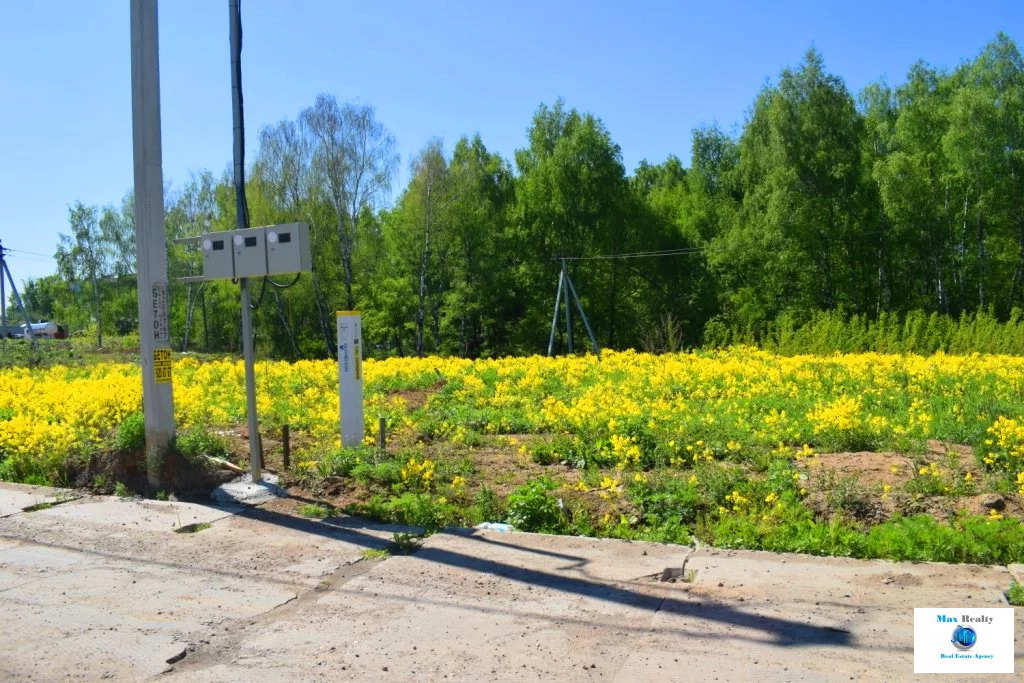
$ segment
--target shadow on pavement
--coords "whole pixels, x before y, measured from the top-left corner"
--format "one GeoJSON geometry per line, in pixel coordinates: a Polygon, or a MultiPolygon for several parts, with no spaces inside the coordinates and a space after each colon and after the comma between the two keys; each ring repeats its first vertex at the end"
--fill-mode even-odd
{"type": "MultiPolygon", "coordinates": [[[[416,559],[503,578],[521,583],[625,606],[718,622],[732,626],[764,632],[777,646],[822,646],[854,647],[851,633],[845,629],[815,625],[793,620],[750,613],[719,603],[680,600],[672,597],[660,597],[595,580],[551,573],[434,547],[428,547],[415,552],[416,559]]],[[[309,520],[258,508],[242,511],[241,516],[303,532],[344,541],[378,550],[392,545],[389,541],[362,533],[360,529],[384,531],[411,531],[411,527],[373,523],[353,517],[331,518],[321,521],[309,520]]],[[[458,532],[458,536],[528,552],[539,552],[499,541],[474,537],[471,532],[458,532]]],[[[541,551],[541,553],[585,563],[585,558],[541,551]]],[[[686,633],[703,637],[707,634],[686,633]]]]}

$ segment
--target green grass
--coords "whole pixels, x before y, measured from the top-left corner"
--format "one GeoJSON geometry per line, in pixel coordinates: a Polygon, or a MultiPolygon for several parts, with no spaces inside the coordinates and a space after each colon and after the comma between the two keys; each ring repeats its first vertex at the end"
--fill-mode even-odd
{"type": "Polygon", "coordinates": [[[1007,598],[1010,604],[1016,606],[1024,606],[1024,584],[1021,584],[1016,581],[1012,581],[1011,585],[1007,592],[1007,598]]]}
{"type": "Polygon", "coordinates": [[[321,519],[333,516],[337,514],[336,510],[332,506],[315,503],[302,504],[297,510],[300,515],[309,518],[321,519]]]}
{"type": "Polygon", "coordinates": [[[422,545],[423,539],[423,535],[400,532],[393,533],[393,544],[396,551],[401,554],[410,554],[419,549],[422,545]]]}
{"type": "Polygon", "coordinates": [[[366,549],[362,551],[362,558],[369,561],[381,561],[390,558],[391,554],[387,549],[366,549]]]}

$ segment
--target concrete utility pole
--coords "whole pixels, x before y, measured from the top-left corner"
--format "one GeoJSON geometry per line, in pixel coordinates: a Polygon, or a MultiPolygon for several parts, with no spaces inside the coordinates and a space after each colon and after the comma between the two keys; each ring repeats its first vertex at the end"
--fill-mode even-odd
{"type": "Polygon", "coordinates": [[[131,0],[130,14],[131,31],[132,107],[134,161],[135,224],[137,248],[136,264],[146,446],[146,460],[148,483],[155,488],[160,486],[164,458],[175,434],[168,311],[167,258],[164,221],[158,54],[157,0],[131,0]]]}

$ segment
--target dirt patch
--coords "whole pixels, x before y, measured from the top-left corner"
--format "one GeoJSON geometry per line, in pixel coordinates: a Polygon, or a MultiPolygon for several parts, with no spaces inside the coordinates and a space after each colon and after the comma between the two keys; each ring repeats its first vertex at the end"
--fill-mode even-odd
{"type": "MultiPolygon", "coordinates": [[[[939,495],[925,496],[911,494],[905,488],[907,483],[914,478],[919,468],[933,463],[947,473],[954,469],[959,477],[970,472],[976,481],[983,481],[984,474],[970,446],[929,440],[925,453],[912,455],[894,452],[850,452],[822,454],[796,463],[807,477],[808,494],[806,503],[820,519],[831,519],[837,515],[872,524],[884,522],[898,512],[905,514],[927,513],[939,520],[948,520],[965,510],[973,514],[988,514],[982,502],[987,496],[980,495],[970,499],[939,495]]],[[[1015,514],[1012,506],[1006,514],[1015,514]]]]}
{"type": "MultiPolygon", "coordinates": [[[[344,509],[351,505],[365,502],[366,492],[351,478],[332,476],[324,480],[321,486],[321,494],[334,507],[338,509],[344,509]]],[[[303,496],[303,489],[294,487],[289,490],[289,495],[299,497],[303,496]]]]}
{"type": "Polygon", "coordinates": [[[412,411],[422,408],[426,403],[432,394],[436,393],[444,386],[443,382],[439,381],[425,389],[411,389],[394,391],[387,394],[389,398],[401,398],[405,403],[407,410],[412,411]]]}
{"type": "Polygon", "coordinates": [[[473,450],[471,456],[476,470],[474,478],[481,486],[485,485],[499,495],[504,496],[525,483],[543,476],[573,484],[580,480],[580,471],[563,465],[553,465],[543,466],[534,462],[529,455],[489,446],[484,446],[473,450]]]}
{"type": "Polygon", "coordinates": [[[1011,493],[1005,494],[994,494],[990,493],[972,496],[958,500],[958,508],[966,511],[970,514],[979,515],[988,515],[992,509],[1007,517],[1013,517],[1024,521],[1024,498],[1018,494],[1011,493]]]}
{"type": "MultiPolygon", "coordinates": [[[[74,463],[67,473],[67,479],[76,487],[103,493],[113,493],[117,484],[121,483],[131,492],[151,495],[156,493],[149,485],[144,454],[140,452],[106,451],[91,455],[88,460],[74,463]]],[[[235,478],[236,474],[229,471],[210,468],[196,463],[175,453],[170,453],[165,457],[164,470],[160,480],[164,482],[162,490],[168,493],[173,493],[181,500],[206,499],[214,488],[235,478]]]]}
{"type": "Polygon", "coordinates": [[[403,400],[406,406],[407,410],[412,411],[422,408],[426,403],[429,397],[433,392],[425,390],[403,390],[388,394],[389,398],[399,398],[403,400]]]}
{"type": "Polygon", "coordinates": [[[805,468],[811,488],[818,489],[835,479],[853,478],[861,485],[869,487],[889,485],[895,487],[905,481],[913,472],[914,462],[907,455],[891,452],[850,452],[842,453],[823,454],[800,461],[797,466],[805,468]]]}

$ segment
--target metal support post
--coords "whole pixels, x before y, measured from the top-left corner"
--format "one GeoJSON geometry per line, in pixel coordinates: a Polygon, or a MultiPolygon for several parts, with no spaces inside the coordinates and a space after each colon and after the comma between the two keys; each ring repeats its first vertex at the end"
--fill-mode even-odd
{"type": "MultiPolygon", "coordinates": [[[[248,228],[248,211],[245,196],[244,157],[244,125],[240,59],[242,46],[242,35],[239,0],[229,0],[229,10],[232,94],[234,183],[236,198],[236,223],[239,230],[248,228]]],[[[254,483],[262,481],[262,450],[258,424],[255,387],[251,297],[248,278],[239,279],[241,294],[243,350],[248,416],[251,479],[254,483]]]]}
{"type": "MultiPolygon", "coordinates": [[[[595,354],[600,360],[600,350],[595,336],[590,326],[579,298],[571,281],[566,273],[566,281],[569,289],[569,293],[575,301],[583,323],[591,341],[595,354]]],[[[570,305],[567,299],[566,306],[570,305]]]]}
{"type": "Polygon", "coordinates": [[[34,350],[36,347],[35,335],[31,327],[31,322],[18,292],[13,278],[7,265],[5,260],[0,259],[0,266],[2,266],[2,272],[0,272],[0,280],[5,274],[11,286],[12,292],[14,296],[16,304],[20,311],[26,326],[26,333],[30,340],[34,350]]]}
{"type": "Polygon", "coordinates": [[[251,477],[253,482],[260,482],[262,478],[262,451],[256,409],[256,397],[254,367],[254,351],[253,347],[251,299],[248,278],[240,278],[241,295],[243,348],[243,354],[247,403],[251,477]]]}
{"type": "Polygon", "coordinates": [[[289,471],[290,467],[290,428],[289,424],[284,424],[282,427],[282,471],[285,472],[289,471]]]}
{"type": "MultiPolygon", "coordinates": [[[[5,287],[6,281],[4,277],[4,273],[0,271],[0,338],[0,344],[2,344],[3,353],[6,353],[7,326],[6,313],[6,294],[5,287]]],[[[0,245],[0,263],[5,267],[3,248],[0,245]]]]}
{"type": "Polygon", "coordinates": [[[556,331],[558,315],[558,311],[562,295],[564,279],[564,270],[560,272],[556,298],[550,333],[547,355],[552,356],[556,331]]]}
{"type": "MultiPolygon", "coordinates": [[[[565,317],[567,329],[567,351],[569,355],[573,354],[573,335],[571,315],[571,307],[569,299],[569,291],[566,292],[565,311],[565,317]]],[[[565,260],[562,260],[562,277],[568,284],[569,280],[565,260]]]]}

